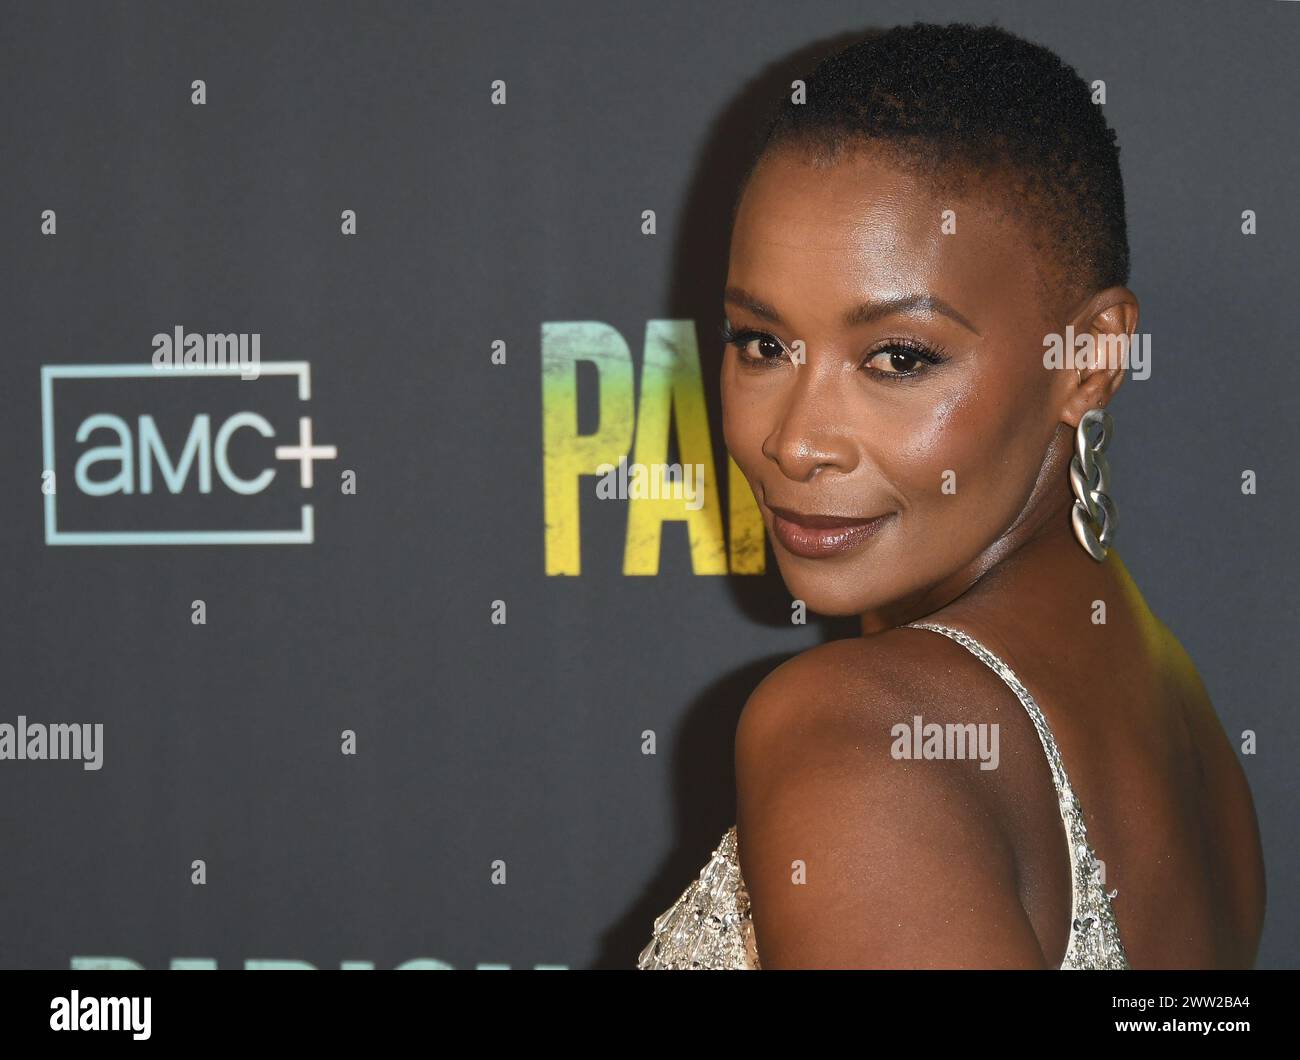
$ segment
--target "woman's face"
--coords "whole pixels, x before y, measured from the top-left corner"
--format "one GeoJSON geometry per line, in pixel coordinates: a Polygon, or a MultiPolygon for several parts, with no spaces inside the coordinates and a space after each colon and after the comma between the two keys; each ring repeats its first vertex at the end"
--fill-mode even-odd
{"type": "Polygon", "coordinates": [[[817,613],[841,615],[895,612],[916,605],[915,616],[942,606],[944,587],[969,584],[999,552],[998,542],[1024,515],[1058,424],[1067,372],[1043,367],[1044,337],[1062,326],[1041,306],[1035,256],[1023,229],[973,182],[962,200],[943,195],[881,154],[863,150],[826,169],[811,169],[794,149],[780,148],[764,157],[745,190],[733,229],[725,305],[726,319],[744,349],[728,344],[722,366],[725,443],[758,499],[783,578],[793,595],[817,613]],[[816,528],[812,515],[859,521],[858,527],[816,528]]]}

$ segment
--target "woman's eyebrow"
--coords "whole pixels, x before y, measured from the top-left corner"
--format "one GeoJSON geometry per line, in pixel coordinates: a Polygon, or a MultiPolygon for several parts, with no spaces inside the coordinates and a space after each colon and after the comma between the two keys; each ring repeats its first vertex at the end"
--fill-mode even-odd
{"type": "MultiPolygon", "coordinates": [[[[978,329],[963,315],[941,298],[929,295],[910,295],[882,301],[864,302],[847,311],[843,317],[843,326],[852,327],[872,322],[892,314],[923,310],[936,312],[949,317],[978,336],[983,337],[978,329]]],[[[772,323],[784,326],[785,323],[775,309],[756,298],[740,287],[728,286],[724,293],[724,302],[739,306],[772,323]]]]}
{"type": "Polygon", "coordinates": [[[918,309],[936,312],[949,317],[978,336],[982,337],[977,329],[969,320],[941,298],[928,295],[912,295],[876,302],[864,302],[850,310],[843,317],[844,324],[848,327],[871,322],[894,313],[905,313],[918,309]]]}

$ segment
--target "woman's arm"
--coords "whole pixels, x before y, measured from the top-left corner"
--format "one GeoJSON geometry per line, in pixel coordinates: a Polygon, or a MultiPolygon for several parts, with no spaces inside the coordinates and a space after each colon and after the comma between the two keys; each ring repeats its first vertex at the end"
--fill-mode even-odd
{"type": "Polygon", "coordinates": [[[942,723],[964,719],[934,715],[952,701],[952,669],[924,658],[928,645],[906,632],[824,645],[792,659],[769,676],[749,699],[737,730],[736,753],[739,852],[763,968],[1044,968],[1044,955],[1017,893],[1015,856],[997,817],[980,791],[977,761],[901,760],[891,756],[894,724],[912,725],[913,715],[942,723]],[[925,693],[925,674],[941,674],[946,685],[932,698],[925,693]]]}

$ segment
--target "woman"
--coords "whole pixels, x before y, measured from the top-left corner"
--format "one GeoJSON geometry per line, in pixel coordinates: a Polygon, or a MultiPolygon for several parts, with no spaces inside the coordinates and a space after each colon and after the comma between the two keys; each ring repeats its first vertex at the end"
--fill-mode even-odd
{"type": "Polygon", "coordinates": [[[736,201],[726,293],[722,385],[726,444],[757,497],[784,582],[815,613],[860,616],[862,636],[810,649],[776,669],[748,699],[736,734],[737,820],[699,877],[657,924],[638,966],[729,968],[894,967],[1249,968],[1257,951],[1264,906],[1263,865],[1253,804],[1243,773],[1189,657],[1148,607],[1111,544],[1117,522],[1104,451],[1113,427],[1107,409],[1124,377],[1123,345],[1137,332],[1117,145],[1087,85],[1053,53],[993,27],[915,25],[878,34],[825,60],[770,124],[736,201]],[[1065,349],[1104,351],[1088,359],[1051,357],[1065,349]]]}

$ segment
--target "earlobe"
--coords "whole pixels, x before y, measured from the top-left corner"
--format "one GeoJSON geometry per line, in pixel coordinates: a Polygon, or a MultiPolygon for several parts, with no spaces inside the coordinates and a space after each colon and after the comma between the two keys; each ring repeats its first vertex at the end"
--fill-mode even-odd
{"type": "Polygon", "coordinates": [[[1060,421],[1073,430],[1077,429],[1084,415],[1092,409],[1104,409],[1118,384],[1109,371],[1094,369],[1086,372],[1081,368],[1076,370],[1076,381],[1069,386],[1069,391],[1060,412],[1060,421]]]}
{"type": "Polygon", "coordinates": [[[1082,383],[1074,392],[1062,411],[1060,420],[1073,430],[1077,429],[1084,415],[1091,410],[1104,410],[1109,399],[1109,394],[1099,396],[1094,393],[1095,389],[1082,383]]]}

